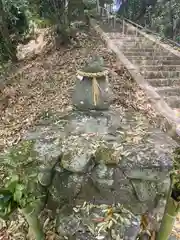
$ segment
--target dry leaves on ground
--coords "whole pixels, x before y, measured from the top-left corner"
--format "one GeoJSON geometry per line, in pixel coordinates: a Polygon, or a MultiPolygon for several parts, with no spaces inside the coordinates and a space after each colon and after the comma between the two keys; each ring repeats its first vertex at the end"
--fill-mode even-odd
{"type": "MultiPolygon", "coordinates": [[[[1,95],[0,104],[1,113],[0,134],[0,148],[2,149],[6,146],[10,146],[20,140],[23,134],[44,112],[49,110],[54,111],[61,111],[71,103],[71,94],[76,77],[75,76],[76,69],[80,67],[90,56],[97,54],[103,56],[107,66],[113,74],[110,80],[114,91],[114,105],[116,108],[120,107],[131,108],[135,110],[144,112],[146,114],[152,119],[156,118],[155,112],[153,111],[144,94],[133,81],[125,69],[121,68],[119,72],[118,71],[116,60],[112,53],[107,49],[93,31],[90,35],[85,33],[79,34],[81,44],[81,48],[62,49],[58,51],[52,50],[47,53],[43,53],[34,60],[32,61],[28,61],[24,60],[25,64],[21,63],[19,68],[12,74],[9,74],[10,83],[4,89],[1,95]]],[[[26,51],[25,47],[21,48],[26,51]]],[[[30,48],[29,43],[27,48],[30,48]]],[[[34,47],[34,41],[32,47],[34,47]]]]}

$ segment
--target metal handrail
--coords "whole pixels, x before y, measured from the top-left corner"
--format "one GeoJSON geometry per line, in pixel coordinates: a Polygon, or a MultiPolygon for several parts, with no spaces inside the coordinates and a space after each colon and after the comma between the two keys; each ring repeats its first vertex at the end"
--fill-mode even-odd
{"type": "MultiPolygon", "coordinates": [[[[138,24],[128,19],[123,17],[123,21],[124,20],[133,25],[141,29],[141,30],[145,30],[145,31],[154,35],[160,38],[161,41],[173,44],[177,46],[178,47],[180,47],[180,44],[179,44],[176,42],[170,39],[166,38],[164,38],[157,33],[153,31],[138,24]]],[[[107,13],[108,17],[110,16],[112,17],[112,14],[108,11],[109,10],[100,6],[99,5],[99,0],[97,0],[97,8],[98,10],[102,9],[107,13]]],[[[115,15],[113,17],[116,18],[115,15]]]]}
{"type": "Polygon", "coordinates": [[[159,37],[161,41],[169,43],[167,42],[169,42],[177,46],[178,47],[180,47],[180,44],[179,44],[176,42],[172,40],[167,38],[162,38],[164,37],[160,36],[161,35],[153,31],[138,24],[126,18],[123,18],[124,20],[133,25],[134,25],[142,30],[144,30],[149,33],[150,33],[159,37]]]}
{"type": "Polygon", "coordinates": [[[114,21],[118,20],[122,20],[123,22],[123,20],[135,26],[136,27],[141,29],[141,30],[154,35],[160,39],[160,41],[164,42],[165,43],[170,43],[176,46],[176,47],[180,47],[180,44],[179,44],[176,42],[170,39],[166,38],[164,38],[157,33],[151,30],[136,23],[128,19],[123,17],[122,19],[118,18],[117,17],[116,15],[112,15],[106,8],[99,6],[99,0],[97,0],[97,8],[98,10],[103,9],[104,13],[105,11],[108,16],[108,18],[113,16],[113,18],[116,20],[114,21]]]}

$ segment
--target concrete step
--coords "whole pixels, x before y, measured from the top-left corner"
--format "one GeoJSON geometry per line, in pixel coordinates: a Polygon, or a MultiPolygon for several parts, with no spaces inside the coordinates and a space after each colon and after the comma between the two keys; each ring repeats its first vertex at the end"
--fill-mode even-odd
{"type": "Polygon", "coordinates": [[[143,72],[142,70],[141,74],[147,79],[151,79],[164,78],[176,78],[180,77],[180,71],[145,71],[143,72]]]}
{"type": "MultiPolygon", "coordinates": [[[[150,42],[145,42],[147,43],[143,42],[143,44],[140,42],[133,42],[135,41],[128,42],[122,41],[122,47],[125,48],[129,49],[130,48],[136,48],[140,50],[142,49],[149,48],[153,48],[153,44],[150,42]]],[[[118,44],[117,41],[116,44],[118,44]]]]}
{"type": "MultiPolygon", "coordinates": [[[[126,47],[130,47],[130,46],[134,47],[134,46],[140,49],[143,48],[144,48],[144,46],[142,42],[140,41],[142,40],[137,40],[138,42],[138,44],[134,44],[136,43],[134,39],[130,38],[122,38],[114,36],[115,37],[109,37],[108,35],[109,40],[110,38],[113,43],[114,44],[118,46],[120,42],[121,47],[122,46],[126,45],[126,47]]],[[[145,47],[150,46],[151,46],[149,43],[145,45],[145,47]]]]}
{"type": "Polygon", "coordinates": [[[180,87],[180,78],[169,78],[171,79],[167,78],[160,78],[158,79],[147,79],[147,80],[151,86],[156,87],[172,86],[177,86],[179,85],[180,87]]]}
{"type": "Polygon", "coordinates": [[[123,29],[122,25],[121,24],[117,24],[117,22],[116,22],[115,26],[112,18],[109,22],[109,24],[107,20],[106,20],[99,22],[99,25],[104,32],[107,33],[112,32],[110,33],[115,32],[117,32],[122,33],[123,29]]]}
{"type": "Polygon", "coordinates": [[[111,33],[107,34],[110,39],[114,41],[115,40],[117,41],[113,43],[118,44],[119,40],[121,42],[125,42],[126,44],[131,43],[135,44],[135,46],[137,42],[138,43],[137,46],[140,45],[144,46],[142,45],[145,43],[150,43],[148,42],[141,37],[129,36],[121,36],[120,34],[114,33],[111,33]]]}
{"type": "Polygon", "coordinates": [[[180,97],[178,96],[167,96],[169,97],[164,97],[164,99],[171,108],[180,108],[180,97]]]}
{"type": "Polygon", "coordinates": [[[180,88],[176,87],[158,87],[154,89],[158,92],[156,93],[158,93],[162,96],[167,97],[172,96],[176,96],[180,95],[180,88]]]}
{"type": "Polygon", "coordinates": [[[115,32],[111,33],[108,34],[107,32],[106,34],[113,39],[116,38],[114,39],[119,39],[123,40],[122,39],[126,40],[127,39],[137,41],[148,41],[148,42],[151,40],[148,40],[141,36],[129,35],[125,35],[119,32],[115,32]]]}
{"type": "Polygon", "coordinates": [[[104,22],[99,23],[99,25],[104,32],[107,33],[120,33],[121,35],[130,36],[138,36],[142,37],[143,36],[138,33],[137,34],[133,31],[131,30],[133,29],[124,28],[124,35],[123,32],[123,28],[121,24],[117,24],[117,21],[115,25],[114,26],[114,22],[112,18],[110,21],[109,19],[109,24],[107,20],[104,20],[104,22]]]}
{"type": "MultiPolygon", "coordinates": [[[[108,21],[107,17],[101,17],[101,21],[99,22],[99,26],[101,26],[103,28],[105,26],[107,30],[108,27],[110,32],[115,31],[117,31],[122,32],[123,28],[123,27],[122,23],[117,21],[117,19],[115,25],[111,23],[113,23],[113,19],[112,19],[108,21]]],[[[135,35],[136,34],[140,34],[133,29],[133,28],[126,26],[124,26],[124,32],[126,35],[129,34],[135,35]]]]}
{"type": "Polygon", "coordinates": [[[124,45],[123,44],[122,49],[123,51],[128,52],[128,51],[131,52],[135,52],[135,53],[140,51],[142,52],[146,52],[150,53],[152,52],[161,53],[162,51],[168,53],[168,51],[162,50],[157,48],[153,48],[153,46],[151,47],[141,48],[135,47],[131,47],[124,45]]]}
{"type": "MultiPolygon", "coordinates": [[[[136,45],[135,46],[134,41],[130,42],[124,41],[126,42],[122,41],[118,41],[115,39],[111,40],[113,43],[114,44],[118,47],[120,51],[125,52],[131,52],[135,53],[136,56],[138,54],[136,53],[142,52],[146,52],[145,49],[148,48],[146,49],[152,49],[149,52],[153,52],[152,48],[153,49],[152,45],[148,44],[144,47],[144,46],[141,45],[143,44],[136,45]]],[[[167,56],[169,53],[170,52],[167,52],[167,56]]]]}
{"type": "Polygon", "coordinates": [[[133,60],[132,59],[132,63],[136,65],[141,65],[139,66],[146,65],[144,66],[151,65],[149,66],[155,65],[153,66],[160,65],[168,66],[175,65],[180,65],[180,58],[178,61],[177,59],[173,60],[141,60],[139,59],[135,60],[137,59],[133,60]]]}
{"type": "Polygon", "coordinates": [[[127,51],[123,51],[124,53],[124,55],[129,56],[151,56],[153,57],[158,56],[162,56],[162,58],[165,56],[173,57],[174,55],[170,53],[166,52],[161,52],[157,53],[159,52],[155,52],[151,51],[153,52],[148,52],[140,50],[136,52],[131,52],[131,50],[127,51]]]}
{"type": "MultiPolygon", "coordinates": [[[[175,56],[171,57],[173,56],[162,56],[158,55],[160,56],[154,56],[156,57],[150,56],[128,56],[128,58],[131,62],[131,60],[140,61],[146,60],[157,61],[157,60],[161,62],[168,61],[170,60],[171,62],[173,59],[174,63],[176,60],[180,61],[180,58],[175,56]]],[[[176,64],[177,63],[173,64],[176,65],[176,64]]]]}
{"type": "Polygon", "coordinates": [[[180,71],[180,65],[141,65],[139,69],[140,69],[140,71],[146,70],[151,71],[180,71]]]}
{"type": "Polygon", "coordinates": [[[127,47],[131,46],[140,48],[144,49],[145,48],[154,48],[155,47],[152,42],[151,42],[147,40],[145,42],[144,40],[142,44],[142,42],[135,41],[137,42],[128,43],[128,42],[123,45],[127,47]]]}
{"type": "Polygon", "coordinates": [[[118,29],[114,28],[113,24],[109,26],[108,25],[108,29],[107,26],[103,25],[105,26],[100,26],[101,28],[104,32],[105,33],[109,34],[110,33],[116,33],[120,32],[118,33],[122,34],[122,29],[119,29],[119,31],[116,30],[118,29]]]}

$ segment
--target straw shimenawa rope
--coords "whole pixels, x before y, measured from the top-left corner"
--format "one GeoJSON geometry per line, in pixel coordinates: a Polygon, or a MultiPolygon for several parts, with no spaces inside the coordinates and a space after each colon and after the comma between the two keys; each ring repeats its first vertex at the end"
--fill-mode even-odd
{"type": "Polygon", "coordinates": [[[98,83],[97,78],[105,76],[106,78],[106,82],[108,79],[108,72],[106,69],[105,71],[94,73],[90,73],[81,71],[77,71],[77,75],[84,77],[88,77],[88,78],[92,79],[92,92],[94,105],[96,106],[99,100],[100,88],[98,83]]]}

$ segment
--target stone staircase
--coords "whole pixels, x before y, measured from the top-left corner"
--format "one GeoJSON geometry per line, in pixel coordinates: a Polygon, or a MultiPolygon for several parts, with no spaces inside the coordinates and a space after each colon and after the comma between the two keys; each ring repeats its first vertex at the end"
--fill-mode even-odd
{"type": "Polygon", "coordinates": [[[178,113],[180,109],[180,53],[172,47],[161,42],[158,38],[146,33],[124,20],[122,21],[108,21],[105,19],[98,22],[94,20],[90,21],[96,30],[102,37],[120,61],[127,69],[136,81],[145,92],[158,112],[165,117],[171,126],[176,126],[176,133],[179,135],[177,130],[179,129],[179,118],[178,113]]]}

